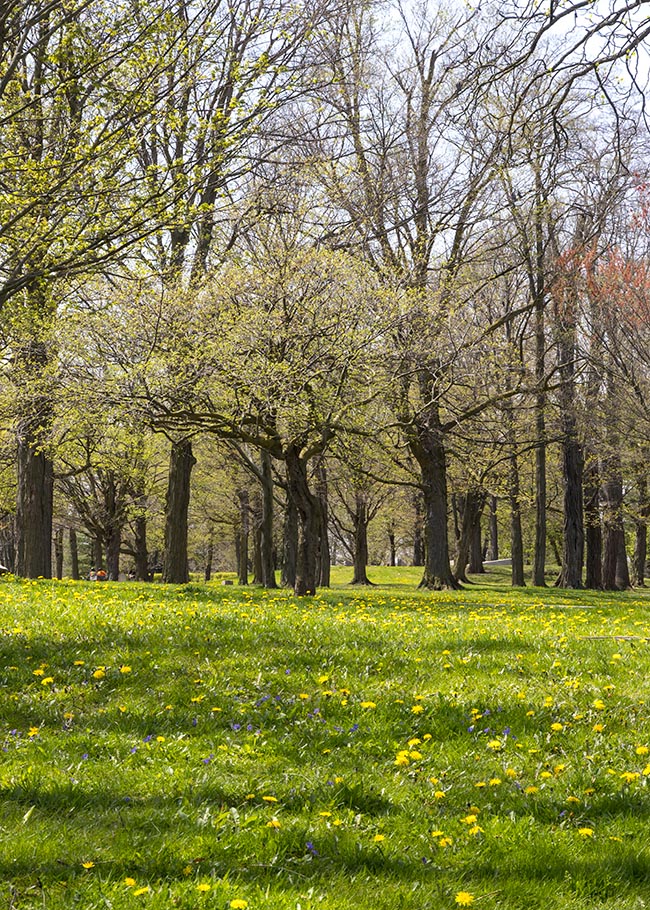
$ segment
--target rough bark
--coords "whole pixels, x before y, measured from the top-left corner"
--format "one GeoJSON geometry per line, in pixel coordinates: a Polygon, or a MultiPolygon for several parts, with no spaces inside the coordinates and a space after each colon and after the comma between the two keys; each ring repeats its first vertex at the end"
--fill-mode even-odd
{"type": "Polygon", "coordinates": [[[92,556],[93,566],[96,570],[103,569],[104,565],[104,549],[101,537],[97,536],[92,538],[92,556]]]}
{"type": "Polygon", "coordinates": [[[206,554],[204,574],[204,580],[208,583],[211,579],[214,549],[212,530],[209,536],[206,554]]]}
{"type": "Polygon", "coordinates": [[[534,272],[531,276],[531,284],[535,313],[535,376],[537,387],[535,399],[535,426],[536,430],[535,471],[535,503],[536,507],[535,538],[533,566],[533,585],[538,586],[545,586],[546,541],[546,505],[547,492],[546,469],[546,434],[545,417],[547,398],[545,387],[545,257],[545,247],[542,222],[544,197],[541,174],[538,168],[536,175],[535,254],[534,272]]]}
{"type": "Polygon", "coordinates": [[[586,553],[585,576],[585,586],[590,589],[600,590],[603,586],[602,565],[603,541],[599,501],[600,497],[600,475],[598,459],[595,453],[590,452],[586,460],[583,473],[585,522],[585,543],[586,553]]]}
{"type": "Polygon", "coordinates": [[[637,517],[635,521],[635,546],[633,560],[633,585],[639,587],[645,586],[645,577],[648,554],[648,544],[647,521],[650,516],[650,501],[648,497],[648,490],[647,475],[641,470],[637,477],[638,502],[637,507],[637,517]]]}
{"type": "Polygon", "coordinates": [[[260,536],[261,574],[263,587],[272,589],[277,588],[275,569],[273,532],[274,516],[274,495],[273,480],[271,468],[271,456],[263,449],[261,456],[262,504],[262,510],[260,536]]]}
{"type": "Polygon", "coordinates": [[[482,562],[484,558],[481,531],[481,522],[482,514],[486,499],[485,494],[481,494],[481,502],[472,531],[470,543],[470,548],[468,570],[469,574],[485,574],[485,569],[482,562]]]}
{"type": "MultiPolygon", "coordinates": [[[[24,578],[52,577],[53,464],[45,445],[52,412],[51,401],[47,391],[39,391],[33,394],[27,393],[24,413],[17,425],[17,493],[15,527],[16,531],[16,574],[24,578]]],[[[47,365],[48,355],[46,345],[39,340],[32,340],[19,352],[18,360],[29,381],[39,382],[47,365]]]]}
{"type": "Polygon", "coordinates": [[[509,493],[511,536],[511,586],[525,587],[524,566],[524,554],[521,518],[520,493],[520,485],[518,465],[518,460],[515,450],[510,453],[509,476],[509,493]]]}
{"type": "Polygon", "coordinates": [[[414,429],[416,434],[411,436],[409,442],[412,453],[419,465],[424,503],[424,532],[425,554],[424,573],[419,587],[437,590],[444,589],[456,589],[461,587],[451,571],[449,552],[447,511],[448,507],[446,453],[438,409],[434,402],[429,407],[421,422],[414,429]]]}
{"type": "Polygon", "coordinates": [[[71,561],[71,576],[73,580],[79,580],[80,576],[79,567],[79,560],[77,535],[75,529],[71,528],[69,530],[69,545],[71,561]]]}
{"type": "Polygon", "coordinates": [[[64,550],[64,528],[58,528],[55,533],[54,538],[55,560],[55,572],[57,580],[62,580],[63,576],[64,550]]]}
{"type": "MultiPolygon", "coordinates": [[[[583,492],[583,449],[578,437],[576,399],[577,307],[575,283],[570,276],[567,289],[557,303],[557,346],[560,381],[559,396],[561,435],[563,495],[563,547],[560,573],[556,582],[557,586],[576,589],[582,588],[582,576],[584,557],[583,492]]],[[[582,218],[577,230],[576,245],[582,241],[582,218]]]]}
{"type": "Polygon", "coordinates": [[[21,422],[18,433],[17,460],[16,553],[16,575],[27,578],[51,578],[51,571],[53,492],[53,464],[46,452],[39,448],[40,435],[34,421],[26,420],[21,422]]]}
{"type": "Polygon", "coordinates": [[[316,472],[316,495],[319,501],[320,524],[319,529],[318,570],[317,575],[319,587],[330,587],[331,565],[331,557],[329,541],[329,506],[327,476],[325,465],[321,459],[316,472]]]}
{"type": "Polygon", "coordinates": [[[261,496],[257,490],[254,496],[251,511],[252,523],[252,531],[253,553],[252,560],[253,580],[253,584],[258,585],[263,585],[263,576],[261,546],[262,505],[261,496]]]}
{"type": "Polygon", "coordinates": [[[394,527],[392,524],[388,526],[387,532],[389,543],[389,565],[392,567],[396,566],[396,543],[394,527]]]}
{"type": "Polygon", "coordinates": [[[138,514],[133,521],[135,577],[137,581],[150,581],[151,577],[149,569],[149,558],[147,540],[147,520],[145,514],[138,514]]]}
{"type": "Polygon", "coordinates": [[[620,590],[630,587],[630,582],[625,545],[625,535],[623,519],[623,491],[622,478],[620,472],[620,463],[615,455],[610,455],[607,474],[608,478],[603,485],[604,527],[603,588],[607,590],[620,590]]]}
{"type": "Polygon", "coordinates": [[[285,507],[283,529],[283,539],[281,581],[282,586],[294,588],[296,580],[296,575],[298,544],[298,514],[296,505],[291,495],[291,490],[288,486],[285,507]]]}
{"type": "Polygon", "coordinates": [[[498,505],[497,496],[491,495],[489,501],[490,505],[489,516],[489,532],[490,538],[489,542],[488,557],[489,560],[499,560],[499,543],[497,515],[498,505]]]}
{"type": "Polygon", "coordinates": [[[112,472],[107,472],[104,482],[105,526],[106,568],[108,581],[117,581],[119,576],[119,565],[122,525],[122,517],[120,513],[118,492],[115,478],[112,472]]]}
{"type": "Polygon", "coordinates": [[[367,534],[369,518],[368,513],[367,498],[363,492],[357,491],[355,495],[355,506],[351,513],[353,521],[353,533],[354,537],[353,548],[353,574],[352,585],[372,585],[367,575],[368,553],[368,538],[367,534]]]}
{"type": "Polygon", "coordinates": [[[482,571],[482,563],[480,549],[480,517],[485,501],[485,496],[480,490],[470,489],[465,494],[457,496],[457,502],[459,514],[459,531],[458,546],[453,574],[458,581],[468,582],[466,572],[472,553],[472,545],[475,541],[475,535],[478,530],[478,539],[479,553],[478,557],[479,567],[478,571],[482,571]]]}
{"type": "Polygon", "coordinates": [[[238,545],[237,552],[237,563],[238,583],[241,585],[248,585],[249,545],[249,541],[250,527],[249,523],[250,515],[248,491],[245,489],[239,489],[237,493],[239,508],[239,518],[237,530],[238,545]]]}
{"type": "Polygon", "coordinates": [[[315,595],[316,588],[318,552],[321,529],[320,501],[311,491],[308,484],[306,464],[295,445],[288,447],[286,455],[287,479],[291,497],[295,503],[298,515],[298,538],[296,572],[294,591],[297,596],[315,595]]]}
{"type": "Polygon", "coordinates": [[[419,492],[413,496],[414,518],[413,555],[413,566],[419,567],[424,565],[425,553],[423,531],[423,519],[422,496],[419,492]]]}
{"type": "Polygon", "coordinates": [[[180,584],[189,582],[188,552],[187,548],[188,532],[188,513],[190,498],[190,485],[192,469],[197,460],[193,456],[191,439],[184,439],[171,445],[169,476],[165,506],[164,554],[163,567],[163,582],[180,584]]]}

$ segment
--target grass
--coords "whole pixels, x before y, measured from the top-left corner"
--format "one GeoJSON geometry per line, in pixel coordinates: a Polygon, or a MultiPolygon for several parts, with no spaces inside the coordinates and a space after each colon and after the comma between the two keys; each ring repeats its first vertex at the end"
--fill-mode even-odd
{"type": "Polygon", "coordinates": [[[370,570],[381,586],[358,590],[344,584],[351,570],[336,570],[333,589],[304,601],[282,592],[195,583],[185,586],[1,581],[0,586],[0,741],[0,901],[9,908],[225,908],[422,910],[468,906],[488,908],[639,908],[650,900],[650,714],[650,596],[645,592],[618,594],[532,589],[512,591],[504,569],[457,593],[424,594],[414,590],[419,569],[370,570]]]}

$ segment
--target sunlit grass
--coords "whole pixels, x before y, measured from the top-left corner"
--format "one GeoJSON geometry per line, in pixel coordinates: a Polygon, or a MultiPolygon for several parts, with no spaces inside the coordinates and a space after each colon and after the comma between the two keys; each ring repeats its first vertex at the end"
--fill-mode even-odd
{"type": "Polygon", "coordinates": [[[327,908],[454,908],[466,901],[483,908],[633,908],[650,896],[650,851],[647,834],[650,805],[650,717],[648,713],[650,598],[645,592],[610,594],[508,588],[506,572],[455,593],[428,594],[415,591],[419,569],[370,569],[370,577],[390,586],[351,590],[345,583],[350,570],[336,569],[333,589],[312,599],[214,584],[181,586],[0,582],[1,669],[0,862],[8,907],[172,907],[327,908]]]}

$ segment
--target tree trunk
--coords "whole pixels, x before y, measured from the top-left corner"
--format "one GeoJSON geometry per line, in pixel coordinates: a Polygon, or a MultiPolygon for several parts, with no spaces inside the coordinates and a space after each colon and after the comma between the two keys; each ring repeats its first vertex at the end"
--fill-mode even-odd
{"type": "Polygon", "coordinates": [[[446,589],[458,589],[460,585],[452,573],[449,555],[447,509],[448,505],[446,463],[446,456],[442,430],[437,407],[434,403],[428,410],[426,423],[417,426],[417,440],[411,439],[411,450],[420,467],[424,508],[425,565],[423,577],[418,587],[437,590],[446,589]]]}
{"type": "Polygon", "coordinates": [[[288,484],[283,527],[283,539],[281,584],[285,587],[294,587],[296,580],[297,557],[298,549],[298,512],[288,484]]]}
{"type": "Polygon", "coordinates": [[[585,586],[590,589],[602,590],[603,584],[602,566],[603,546],[603,541],[599,500],[600,494],[600,475],[598,459],[595,453],[590,453],[586,460],[583,474],[584,494],[586,559],[585,586]]]}
{"type": "Polygon", "coordinates": [[[483,548],[481,534],[481,514],[479,513],[477,521],[472,532],[472,536],[470,544],[470,550],[468,570],[469,574],[485,574],[485,569],[483,563],[483,548]]]}
{"type": "Polygon", "coordinates": [[[533,566],[533,585],[542,587],[546,586],[545,575],[547,526],[546,515],[546,495],[547,497],[545,422],[546,394],[541,390],[536,397],[536,408],[535,493],[536,518],[535,523],[535,536],[533,566]]]}
{"type": "Polygon", "coordinates": [[[249,521],[250,515],[248,491],[245,489],[239,489],[237,493],[239,508],[238,539],[239,543],[237,553],[237,560],[238,582],[241,585],[248,585],[249,543],[249,521]]]}
{"type": "Polygon", "coordinates": [[[252,535],[253,549],[252,565],[253,575],[253,584],[262,586],[263,582],[263,570],[262,565],[261,542],[262,533],[261,529],[262,521],[262,503],[259,491],[256,491],[251,510],[253,531],[252,535]]]}
{"type": "Polygon", "coordinates": [[[413,556],[413,566],[424,566],[425,554],[423,532],[423,513],[421,497],[421,493],[414,493],[413,504],[415,513],[414,519],[413,556]]]}
{"type": "Polygon", "coordinates": [[[115,477],[113,471],[106,471],[103,484],[106,519],[105,541],[106,549],[106,561],[107,577],[109,581],[117,581],[119,576],[119,562],[121,541],[122,521],[118,490],[115,477]]]}
{"type": "Polygon", "coordinates": [[[107,575],[109,581],[118,581],[119,577],[119,567],[121,540],[121,529],[119,525],[114,525],[109,532],[106,541],[106,553],[107,575]]]}
{"type": "Polygon", "coordinates": [[[546,470],[546,438],[545,415],[547,398],[545,388],[545,296],[545,245],[543,232],[544,204],[544,196],[541,173],[539,168],[535,175],[535,193],[536,201],[535,224],[535,266],[532,285],[535,314],[535,375],[537,387],[535,403],[536,451],[535,457],[536,469],[536,515],[533,572],[533,585],[538,586],[546,586],[545,575],[546,549],[546,503],[547,493],[546,470]]]}
{"type": "Polygon", "coordinates": [[[55,570],[57,580],[62,580],[63,576],[64,550],[64,528],[58,528],[55,533],[54,538],[55,560],[55,570]]]}
{"type": "Polygon", "coordinates": [[[320,522],[319,533],[318,568],[318,587],[330,587],[331,563],[331,558],[329,542],[329,510],[327,477],[325,465],[321,459],[316,472],[317,481],[316,494],[319,501],[320,522]]]}
{"type": "Polygon", "coordinates": [[[647,520],[650,515],[650,501],[648,497],[648,489],[647,476],[641,468],[637,477],[638,501],[638,511],[635,523],[635,546],[633,560],[633,582],[635,586],[640,587],[645,586],[645,577],[648,548],[647,520]]]}
{"type": "Polygon", "coordinates": [[[583,493],[583,453],[577,431],[575,378],[576,334],[574,296],[571,286],[560,305],[558,351],[559,371],[561,379],[559,398],[562,436],[563,522],[563,546],[561,571],[555,584],[560,587],[576,589],[582,588],[582,575],[584,556],[583,493]]]}
{"type": "Polygon", "coordinates": [[[188,514],[191,489],[190,485],[192,469],[196,462],[192,450],[191,440],[186,439],[171,444],[170,464],[165,511],[163,582],[168,583],[182,584],[189,582],[188,549],[188,514]]]}
{"type": "Polygon", "coordinates": [[[489,500],[490,504],[489,517],[489,529],[490,539],[488,553],[488,560],[495,561],[499,559],[498,520],[497,522],[497,505],[498,501],[496,496],[491,495],[489,500]]]}
{"type": "Polygon", "coordinates": [[[260,547],[261,559],[261,583],[266,588],[273,589],[277,588],[275,573],[273,530],[274,517],[273,480],[271,468],[271,456],[263,449],[261,455],[262,505],[260,547]]]}
{"type": "Polygon", "coordinates": [[[298,514],[298,539],[296,573],[294,591],[297,596],[315,595],[316,590],[316,581],[319,539],[322,526],[320,511],[320,501],[309,489],[307,478],[306,463],[300,457],[297,446],[290,446],[286,454],[287,476],[291,499],[295,502],[298,514]]]}
{"type": "Polygon", "coordinates": [[[617,473],[605,482],[603,486],[604,521],[605,533],[603,567],[603,589],[608,590],[621,590],[630,586],[630,582],[625,547],[625,537],[622,510],[623,502],[623,489],[621,475],[617,473]]]}
{"type": "Polygon", "coordinates": [[[475,489],[469,489],[466,494],[457,497],[460,515],[460,520],[458,548],[454,570],[454,575],[458,581],[468,582],[466,571],[472,555],[472,548],[478,543],[478,567],[470,570],[479,572],[483,571],[480,547],[480,518],[485,500],[484,494],[475,489]],[[476,539],[478,531],[478,541],[476,539]]]}
{"type": "Polygon", "coordinates": [[[104,547],[100,536],[94,536],[92,539],[93,567],[95,570],[103,569],[104,565],[104,547]]]}
{"type": "Polygon", "coordinates": [[[80,576],[79,569],[79,565],[78,544],[76,531],[71,527],[69,530],[69,544],[71,560],[71,576],[73,580],[79,580],[80,576]]]}
{"type": "Polygon", "coordinates": [[[355,497],[355,509],[353,515],[354,539],[353,562],[353,574],[352,585],[372,585],[367,576],[368,552],[368,543],[367,532],[369,520],[366,497],[362,492],[356,492],[355,497]]]}
{"type": "Polygon", "coordinates": [[[391,523],[388,528],[387,531],[389,543],[389,565],[392,567],[396,566],[396,548],[395,533],[393,524],[391,523]]]}
{"type": "MultiPolygon", "coordinates": [[[[19,420],[17,427],[17,495],[15,524],[16,534],[16,575],[27,578],[51,578],[52,572],[53,470],[53,463],[44,446],[47,429],[50,425],[52,408],[49,394],[45,392],[32,395],[28,392],[25,404],[27,413],[19,420]]],[[[42,375],[48,361],[47,345],[37,340],[31,340],[18,355],[18,360],[28,378],[38,380],[42,375]]]]}
{"type": "Polygon", "coordinates": [[[205,582],[209,582],[211,579],[214,547],[213,542],[213,533],[211,529],[207,546],[204,576],[205,582]]]}
{"type": "Polygon", "coordinates": [[[17,452],[17,465],[18,469],[16,519],[16,575],[27,578],[51,578],[51,571],[53,492],[53,464],[47,454],[38,448],[39,443],[37,431],[26,420],[19,428],[17,452]]]}
{"type": "Polygon", "coordinates": [[[147,520],[145,514],[140,514],[135,517],[133,524],[134,538],[134,549],[135,577],[137,581],[151,581],[151,576],[149,570],[149,559],[147,541],[147,520]]]}

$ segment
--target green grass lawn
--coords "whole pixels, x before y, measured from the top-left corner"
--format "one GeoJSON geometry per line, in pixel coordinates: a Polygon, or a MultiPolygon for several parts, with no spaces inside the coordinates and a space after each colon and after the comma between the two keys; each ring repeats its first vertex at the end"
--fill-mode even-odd
{"type": "Polygon", "coordinates": [[[415,590],[419,569],[369,570],[381,587],[354,589],[345,585],[351,570],[337,569],[333,588],[312,599],[214,584],[179,586],[0,581],[1,681],[0,824],[0,905],[9,908],[225,908],[423,910],[430,908],[640,908],[650,903],[650,594],[640,591],[621,594],[509,588],[507,570],[495,571],[459,593],[423,594],[415,590]]]}

